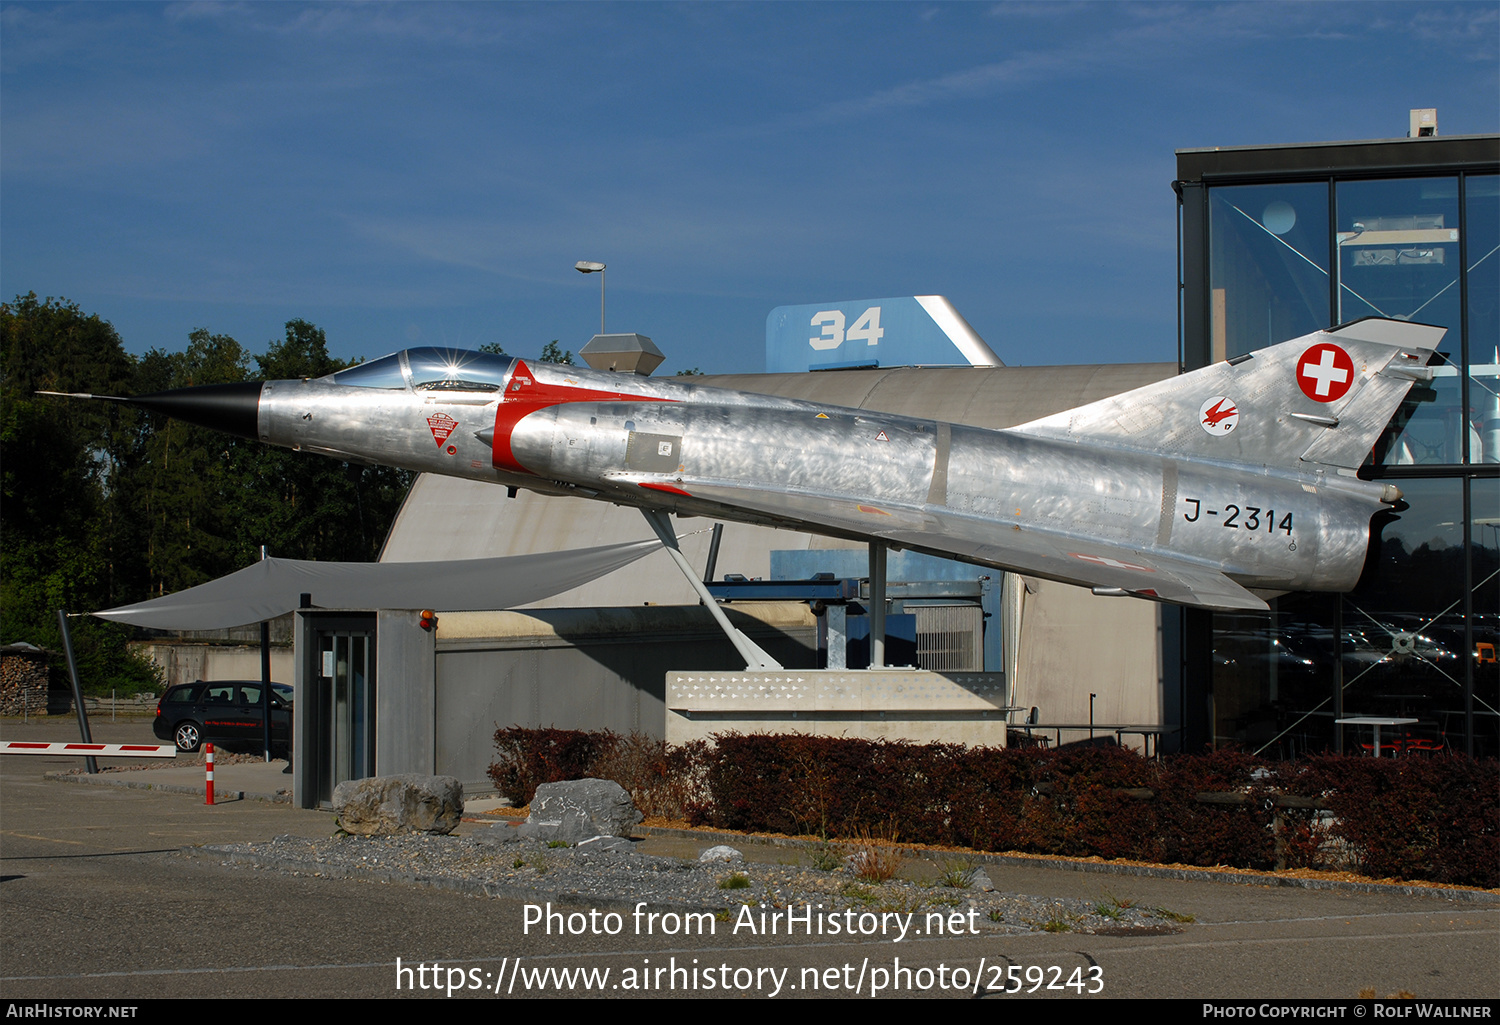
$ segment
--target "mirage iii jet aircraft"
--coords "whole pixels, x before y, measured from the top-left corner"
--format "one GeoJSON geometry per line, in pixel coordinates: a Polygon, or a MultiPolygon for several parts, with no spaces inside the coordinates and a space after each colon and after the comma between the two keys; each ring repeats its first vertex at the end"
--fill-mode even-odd
{"type": "Polygon", "coordinates": [[[449,349],[413,348],[322,377],[188,388],[124,399],[135,406],[264,442],[352,461],[378,463],[672,513],[770,525],[906,548],[1125,595],[1222,610],[1265,610],[1264,597],[1291,590],[1345,591],[1354,587],[1365,560],[1372,516],[1400,500],[1396,486],[1359,480],[1355,473],[1415,382],[1429,379],[1428,361],[1445,328],[1366,318],[1012,428],[993,430],[661,380],[449,349]]]}

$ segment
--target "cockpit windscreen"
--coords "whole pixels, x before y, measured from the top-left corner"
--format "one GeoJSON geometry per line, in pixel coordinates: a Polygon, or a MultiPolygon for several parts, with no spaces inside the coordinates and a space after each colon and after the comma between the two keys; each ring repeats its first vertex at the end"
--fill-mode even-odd
{"type": "Polygon", "coordinates": [[[513,357],[451,348],[419,347],[382,357],[330,375],[334,383],[374,388],[404,389],[409,386],[417,390],[435,391],[496,392],[501,389],[514,362],[513,357]]]}
{"type": "Polygon", "coordinates": [[[328,379],[338,384],[372,388],[395,389],[406,389],[406,381],[401,368],[400,353],[393,353],[328,375],[328,379]]]}

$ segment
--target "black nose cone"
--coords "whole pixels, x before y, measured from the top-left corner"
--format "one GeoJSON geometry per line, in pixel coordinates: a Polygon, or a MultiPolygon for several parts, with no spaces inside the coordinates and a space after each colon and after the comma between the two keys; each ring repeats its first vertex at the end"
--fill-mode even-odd
{"type": "Polygon", "coordinates": [[[129,404],[176,419],[251,439],[258,438],[258,411],[262,382],[253,382],[210,385],[170,390],[131,398],[129,404]]]}

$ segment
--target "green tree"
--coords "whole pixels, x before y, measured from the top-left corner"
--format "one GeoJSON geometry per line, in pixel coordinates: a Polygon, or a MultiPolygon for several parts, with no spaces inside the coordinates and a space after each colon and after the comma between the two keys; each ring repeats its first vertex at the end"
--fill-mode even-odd
{"type": "MultiPolygon", "coordinates": [[[[140,416],[120,404],[73,402],[34,394],[39,390],[131,395],[135,366],[111,325],[62,298],[38,300],[34,292],[0,305],[0,503],[0,641],[25,640],[60,652],[55,610],[92,611],[133,599],[132,572],[140,560],[119,497],[119,486],[132,470],[140,416]]],[[[81,619],[72,628],[83,680],[95,688],[145,689],[157,681],[150,664],[133,657],[126,647],[126,630],[101,621],[81,619]]]]}
{"type": "MultiPolygon", "coordinates": [[[[149,579],[148,592],[153,597],[203,583],[240,567],[237,512],[232,496],[238,487],[232,472],[240,440],[203,427],[152,414],[147,419],[140,464],[128,483],[130,504],[145,518],[143,529],[149,579]]],[[[140,392],[245,381],[250,359],[234,338],[198,328],[189,337],[189,346],[181,353],[150,352],[142,361],[140,392]]]]}
{"type": "Polygon", "coordinates": [[[568,365],[574,365],[574,357],[570,350],[560,350],[558,339],[554,339],[543,347],[539,356],[540,362],[568,365]]]}
{"type": "MultiPolygon", "coordinates": [[[[246,381],[252,364],[267,378],[317,377],[351,365],[330,356],[323,330],[301,319],[287,322],[285,335],[253,358],[233,337],[195,330],[181,353],[155,349],[134,360],[108,323],[64,300],[38,300],[33,293],[0,306],[0,471],[3,475],[3,528],[0,532],[0,641],[25,640],[59,651],[55,610],[94,611],[186,588],[246,566],[266,544],[274,555],[309,559],[361,561],[375,558],[409,487],[412,474],[391,468],[353,465],[310,454],[289,452],[113,403],[84,403],[34,395],[37,389],[128,396],[188,386],[246,381]]],[[[81,618],[72,629],[86,687],[140,689],[155,681],[150,665],[129,656],[125,627],[81,618]]]]}
{"type": "Polygon", "coordinates": [[[333,358],[328,354],[325,331],[300,318],[286,322],[284,340],[271,342],[266,353],[255,357],[262,378],[270,380],[321,377],[352,365],[333,358]]]}

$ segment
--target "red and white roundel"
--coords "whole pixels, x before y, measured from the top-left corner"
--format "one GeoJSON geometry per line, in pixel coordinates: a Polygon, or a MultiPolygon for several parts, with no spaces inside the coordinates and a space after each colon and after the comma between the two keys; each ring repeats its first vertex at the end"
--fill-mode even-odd
{"type": "Polygon", "coordinates": [[[1223,436],[1233,431],[1237,425],[1239,414],[1235,402],[1227,396],[1217,395],[1209,398],[1201,406],[1199,412],[1199,423],[1201,428],[1211,436],[1223,436]]]}
{"type": "Polygon", "coordinates": [[[1340,347],[1330,343],[1321,343],[1308,348],[1297,361],[1297,382],[1302,391],[1308,398],[1325,403],[1336,401],[1344,396],[1353,384],[1354,368],[1351,357],[1340,347]]]}

